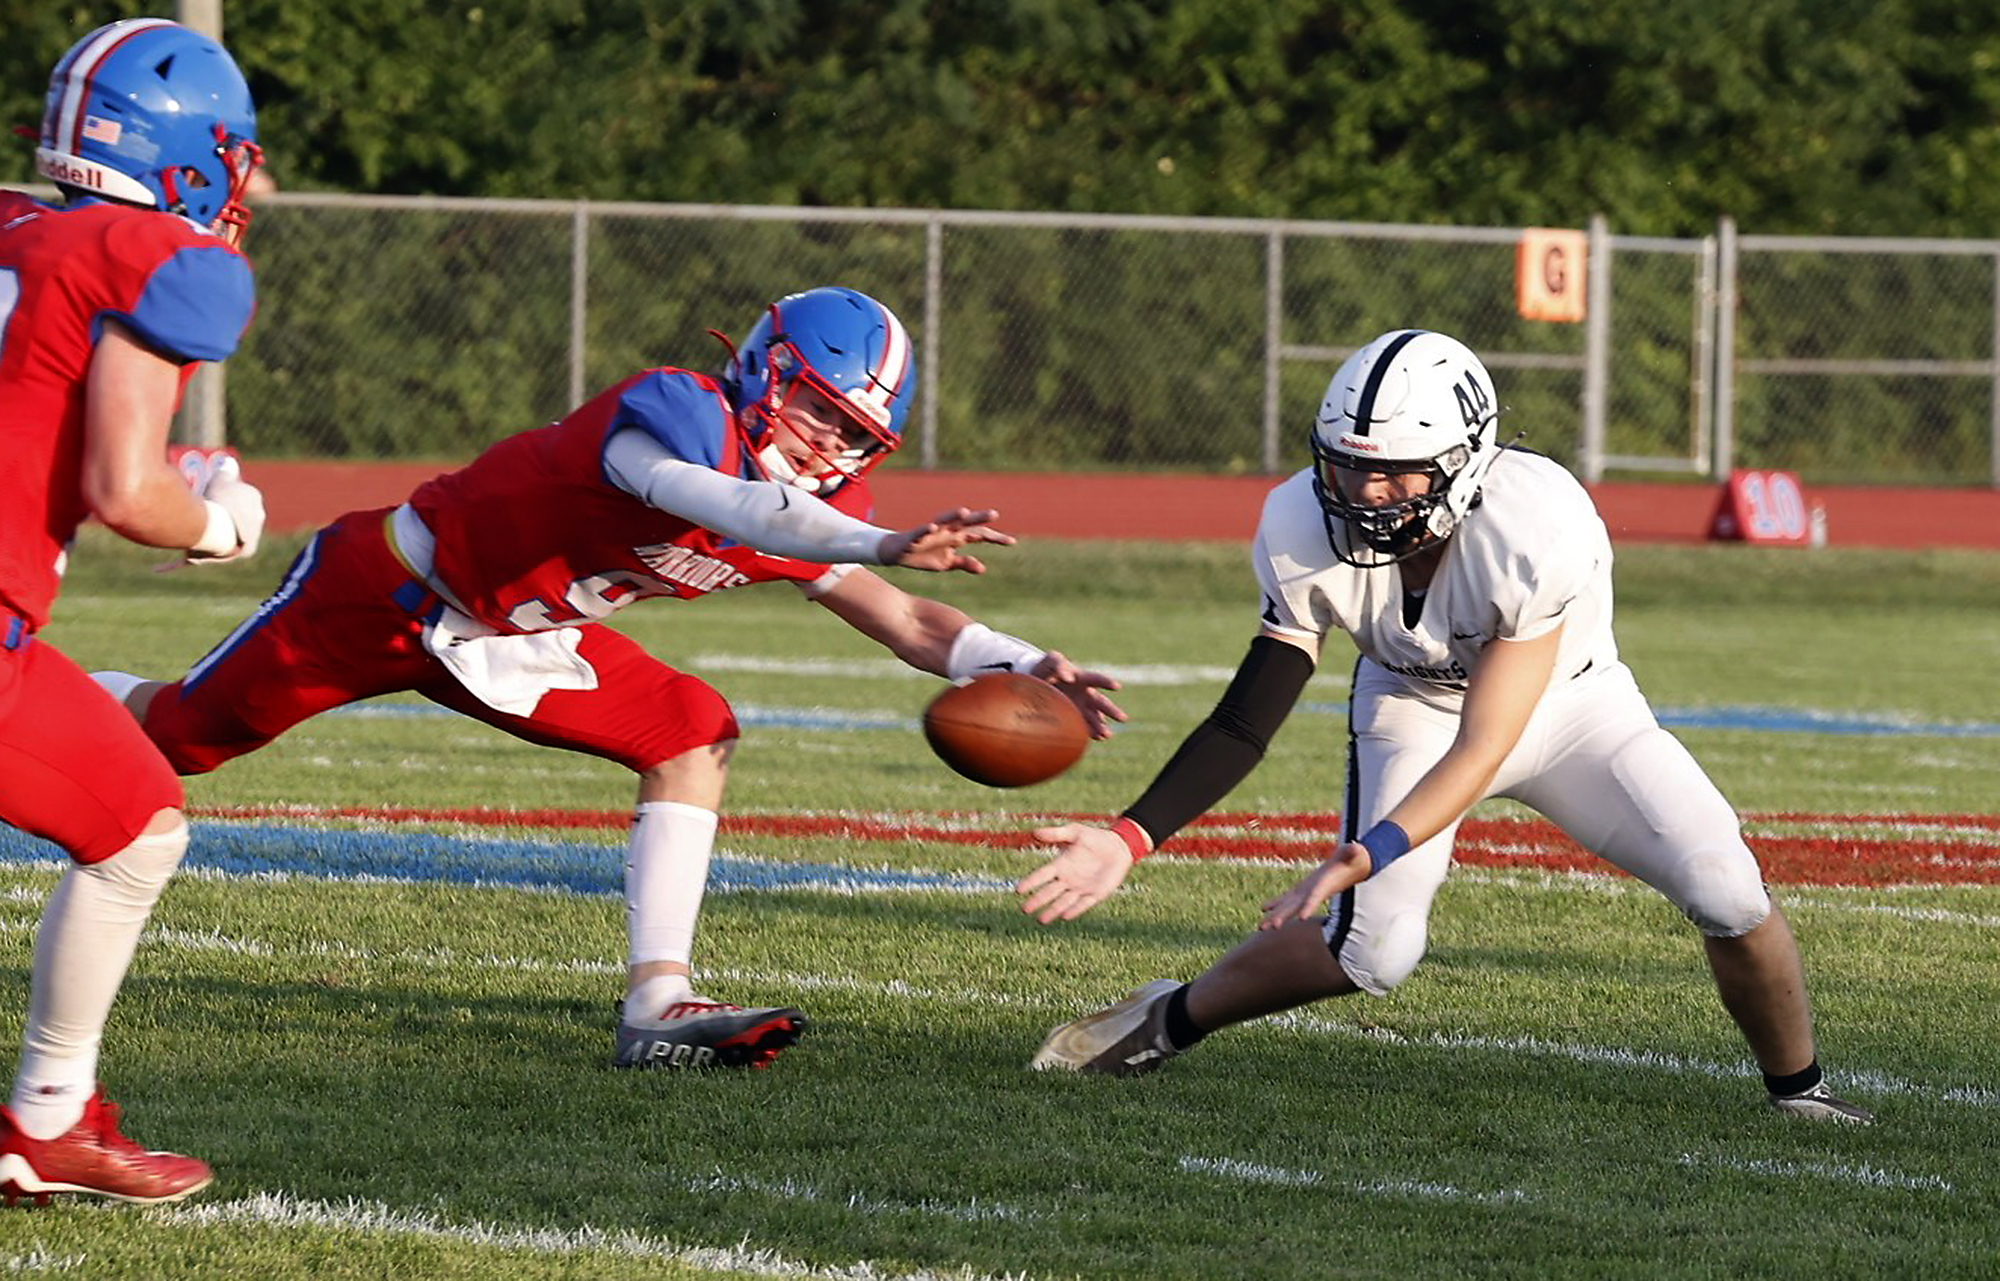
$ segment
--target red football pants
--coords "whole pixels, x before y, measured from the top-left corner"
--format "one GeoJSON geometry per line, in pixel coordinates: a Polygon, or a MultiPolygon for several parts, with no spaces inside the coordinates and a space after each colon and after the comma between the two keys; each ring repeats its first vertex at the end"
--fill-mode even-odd
{"type": "Polygon", "coordinates": [[[724,698],[704,682],[662,663],[625,635],[599,624],[584,625],[578,651],[598,673],[596,690],[550,690],[527,717],[495,711],[468,693],[422,644],[426,615],[439,604],[411,574],[386,541],[387,509],[348,514],[317,534],[289,569],[279,589],[181,680],[158,692],[149,708],[144,730],[180,774],[200,774],[263,745],[316,713],[372,696],[408,690],[529,742],[597,755],[639,771],[690,750],[738,737],[737,723],[724,698]]]}
{"type": "Polygon", "coordinates": [[[183,794],[179,779],[129,714],[65,655],[37,639],[0,652],[0,821],[63,846],[80,863],[96,863],[132,844],[159,810],[182,808],[183,794]]]}

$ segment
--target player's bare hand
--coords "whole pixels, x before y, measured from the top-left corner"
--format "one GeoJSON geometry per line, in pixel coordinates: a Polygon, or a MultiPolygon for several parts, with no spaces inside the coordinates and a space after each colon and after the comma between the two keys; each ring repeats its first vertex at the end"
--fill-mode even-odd
{"type": "Polygon", "coordinates": [[[998,516],[997,511],[960,508],[944,513],[920,526],[883,537],[878,555],[883,564],[936,572],[957,571],[979,574],[985,572],[985,565],[978,559],[959,550],[968,544],[979,543],[1011,546],[1016,540],[1013,536],[992,528],[990,522],[998,516]]]}
{"type": "Polygon", "coordinates": [[[1093,739],[1102,740],[1111,736],[1110,721],[1128,721],[1128,715],[1104,692],[1121,688],[1116,678],[1103,673],[1079,668],[1059,651],[1048,651],[1029,673],[1053,685],[1076,705],[1083,716],[1093,739]]]}
{"type": "Polygon", "coordinates": [[[1331,897],[1364,880],[1371,872],[1371,858],[1366,848],[1357,842],[1347,842],[1292,887],[1263,905],[1264,915],[1256,928],[1260,930],[1276,930],[1294,921],[1312,918],[1331,897]]]}
{"type": "Polygon", "coordinates": [[[1057,848],[1052,858],[1018,882],[1015,890],[1023,896],[1022,910],[1044,924],[1075,919],[1115,892],[1135,862],[1123,839],[1108,829],[1080,824],[1065,824],[1037,829],[1031,834],[1036,842],[1057,848]]]}

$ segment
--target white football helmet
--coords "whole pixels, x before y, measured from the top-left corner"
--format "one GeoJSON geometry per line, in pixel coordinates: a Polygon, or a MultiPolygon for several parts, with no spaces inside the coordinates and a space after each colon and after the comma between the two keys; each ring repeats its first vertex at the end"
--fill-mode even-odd
{"type": "Polygon", "coordinates": [[[1477,502],[1480,485],[1500,450],[1496,443],[1497,405],[1491,378],[1477,356],[1458,340],[1430,331],[1407,329],[1385,333],[1351,355],[1332,377],[1310,436],[1315,461],[1314,490],[1324,512],[1329,539],[1340,560],[1364,569],[1399,562],[1450,536],[1477,502]],[[1426,492],[1390,498],[1363,494],[1375,477],[1401,478],[1416,474],[1430,478],[1426,492]]]}

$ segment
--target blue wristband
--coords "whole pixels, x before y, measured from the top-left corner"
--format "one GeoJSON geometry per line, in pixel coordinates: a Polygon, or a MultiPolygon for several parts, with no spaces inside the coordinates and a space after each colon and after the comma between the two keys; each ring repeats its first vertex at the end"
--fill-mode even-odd
{"type": "Polygon", "coordinates": [[[1370,876],[1377,874],[1396,859],[1407,853],[1411,847],[1409,836],[1401,826],[1388,820],[1382,820],[1357,839],[1368,850],[1371,862],[1370,876]]]}

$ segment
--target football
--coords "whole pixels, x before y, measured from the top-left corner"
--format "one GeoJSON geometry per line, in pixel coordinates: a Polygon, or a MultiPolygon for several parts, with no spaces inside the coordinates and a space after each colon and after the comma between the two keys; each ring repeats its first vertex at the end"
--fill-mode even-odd
{"type": "Polygon", "coordinates": [[[923,717],[924,734],[932,749],[950,768],[968,779],[992,787],[1019,787],[1043,782],[1064,772],[1080,758],[1091,739],[1083,715],[1068,698],[1045,681],[1022,674],[996,672],[945,689],[928,706],[923,717]]]}

